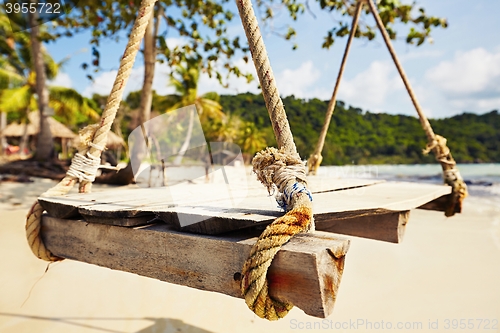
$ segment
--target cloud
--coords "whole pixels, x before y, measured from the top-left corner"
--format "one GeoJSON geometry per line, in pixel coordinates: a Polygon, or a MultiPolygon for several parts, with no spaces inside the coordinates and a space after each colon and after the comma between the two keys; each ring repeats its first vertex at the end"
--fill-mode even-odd
{"type": "Polygon", "coordinates": [[[53,80],[48,81],[48,85],[53,86],[57,86],[61,87],[72,88],[72,81],[70,77],[67,73],[63,73],[61,72],[56,76],[57,77],[53,80]]]}
{"type": "MultiPolygon", "coordinates": [[[[274,73],[278,87],[281,96],[285,96],[294,95],[299,98],[303,98],[318,97],[315,93],[314,86],[320,76],[320,71],[314,67],[312,61],[306,61],[297,68],[293,69],[286,69],[278,73],[274,73]]],[[[235,94],[247,92],[251,92],[256,94],[260,93],[258,78],[253,64],[251,60],[246,64],[242,58],[234,63],[244,73],[251,73],[255,79],[249,84],[245,78],[237,78],[233,76],[228,80],[229,88],[222,87],[215,78],[209,78],[207,74],[201,75],[199,89],[201,93],[211,91],[215,91],[220,94],[235,94]]]]}
{"type": "Polygon", "coordinates": [[[365,71],[358,73],[353,79],[348,79],[344,78],[341,83],[339,90],[338,99],[363,108],[379,110],[387,104],[389,96],[392,98],[392,93],[399,92],[405,88],[392,63],[388,61],[373,61],[365,71]]]}
{"type": "Polygon", "coordinates": [[[404,62],[408,60],[436,58],[442,57],[445,53],[443,50],[432,50],[416,51],[412,50],[412,51],[406,53],[400,54],[399,59],[403,62],[404,62]]]}
{"type": "Polygon", "coordinates": [[[247,64],[242,58],[234,62],[233,65],[238,67],[243,74],[249,73],[253,75],[254,80],[249,83],[247,82],[246,78],[242,77],[238,78],[233,75],[227,80],[228,86],[227,88],[222,87],[215,76],[209,77],[207,73],[201,73],[199,84],[199,90],[200,94],[213,91],[219,94],[235,94],[249,92],[256,94],[260,93],[260,89],[258,87],[258,78],[253,64],[250,58],[247,64]]]}
{"type": "Polygon", "coordinates": [[[297,68],[295,69],[286,69],[277,75],[276,76],[277,84],[281,95],[284,96],[294,95],[299,98],[317,97],[312,95],[310,89],[319,78],[320,76],[320,71],[316,68],[314,66],[312,61],[306,61],[297,68]]]}
{"type": "MultiPolygon", "coordinates": [[[[93,79],[95,80],[85,88],[82,93],[85,97],[90,97],[95,93],[103,95],[107,95],[110,93],[117,74],[117,70],[113,70],[111,71],[103,72],[93,79]]],[[[168,86],[168,79],[169,69],[167,65],[157,63],[155,67],[155,76],[153,82],[153,89],[157,91],[157,93],[162,95],[172,93],[173,89],[168,86]]],[[[123,98],[125,98],[130,92],[142,89],[144,73],[144,66],[139,66],[134,68],[133,68],[124,91],[123,98]]]]}
{"type": "Polygon", "coordinates": [[[500,50],[490,52],[482,48],[478,48],[463,52],[457,52],[452,60],[440,62],[437,66],[428,70],[424,77],[433,84],[434,88],[441,92],[451,107],[457,109],[462,109],[457,111],[464,111],[465,109],[476,112],[485,111],[500,107],[500,50]]]}

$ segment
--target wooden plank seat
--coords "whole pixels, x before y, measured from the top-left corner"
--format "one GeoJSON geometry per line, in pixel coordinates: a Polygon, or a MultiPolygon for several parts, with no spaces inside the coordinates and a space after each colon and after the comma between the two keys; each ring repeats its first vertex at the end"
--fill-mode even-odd
{"type": "MultiPolygon", "coordinates": [[[[157,218],[179,230],[204,234],[219,234],[235,230],[267,225],[283,213],[277,206],[276,202],[257,181],[250,181],[244,186],[229,184],[198,184],[184,183],[169,187],[151,188],[127,188],[87,194],[71,194],[59,197],[44,197],[38,199],[51,217],[68,218],[83,217],[86,221],[130,227],[147,224],[157,218]]],[[[313,193],[313,200],[316,225],[317,230],[321,230],[397,243],[402,240],[410,210],[421,206],[450,193],[450,187],[425,184],[394,182],[387,182],[371,179],[337,179],[314,177],[309,181],[309,187],[313,193]]]]}

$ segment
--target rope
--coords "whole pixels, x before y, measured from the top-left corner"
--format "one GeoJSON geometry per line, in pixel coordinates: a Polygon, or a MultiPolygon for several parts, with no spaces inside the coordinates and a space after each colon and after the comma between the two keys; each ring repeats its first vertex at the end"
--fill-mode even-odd
{"type": "Polygon", "coordinates": [[[243,27],[248,41],[251,54],[258,76],[266,106],[271,120],[278,147],[282,147],[296,157],[299,157],[295,145],[289,125],[283,103],[280,97],[278,89],[276,85],[274,76],[254,11],[252,7],[251,0],[236,0],[243,27]]]}
{"type": "Polygon", "coordinates": [[[348,39],[335,85],[333,93],[328,105],[324,123],[316,146],[314,151],[310,156],[307,164],[308,166],[308,174],[316,175],[317,170],[321,164],[323,158],[321,154],[323,149],[326,137],[330,124],[331,118],[335,108],[337,95],[347,59],[354,36],[357,29],[359,18],[362,8],[363,0],[357,0],[356,6],[352,21],[350,33],[348,39]]]}
{"type": "Polygon", "coordinates": [[[305,166],[302,162],[296,148],[283,104],[278,91],[260,30],[250,0],[236,0],[243,27],[245,31],[254,63],[279,149],[269,148],[257,154],[252,161],[254,171],[261,182],[270,190],[275,187],[279,189],[278,201],[287,212],[284,216],[277,219],[267,227],[252,248],[249,257],[245,263],[242,270],[241,290],[248,307],[260,317],[270,320],[276,320],[285,316],[293,305],[287,301],[270,298],[266,274],[274,257],[284,243],[288,242],[296,233],[315,230],[312,212],[312,197],[307,188],[305,166]]]}
{"type": "Polygon", "coordinates": [[[463,199],[467,196],[467,187],[456,167],[456,163],[451,154],[449,149],[446,145],[446,138],[435,134],[417,99],[415,94],[391,43],[390,38],[384,26],[376,7],[372,0],[365,0],[368,4],[387,47],[401,77],[414,106],[419,116],[419,119],[428,139],[428,144],[424,152],[428,152],[432,150],[436,156],[436,160],[441,164],[443,172],[443,178],[446,184],[452,186],[452,194],[451,199],[445,212],[445,216],[454,216],[456,206],[460,213],[463,199]]]}
{"type": "Polygon", "coordinates": [[[435,135],[435,140],[429,143],[423,151],[424,154],[428,154],[431,150],[434,152],[437,161],[441,164],[443,172],[443,178],[445,183],[452,187],[452,193],[447,207],[445,211],[445,216],[453,216],[456,211],[461,212],[463,200],[468,194],[466,185],[459,171],[456,166],[456,163],[451,154],[450,150],[447,146],[447,139],[439,135],[435,135]]]}
{"type": "Polygon", "coordinates": [[[306,189],[306,171],[303,162],[299,159],[293,157],[283,149],[267,148],[264,151],[257,153],[252,162],[254,171],[257,175],[258,180],[265,185],[270,193],[272,189],[277,188],[281,196],[285,206],[289,209],[286,215],[277,219],[266,228],[252,248],[250,254],[243,267],[242,271],[241,290],[248,307],[260,317],[270,320],[276,320],[282,318],[290,311],[293,306],[289,301],[270,298],[268,284],[266,277],[267,271],[274,257],[283,245],[289,241],[293,236],[301,232],[314,231],[311,203],[312,199],[311,193],[306,189]]]}
{"type": "MultiPolygon", "coordinates": [[[[129,38],[113,87],[109,96],[99,124],[88,126],[80,132],[80,145],[65,178],[55,186],[41,196],[59,196],[68,193],[79,179],[79,193],[87,193],[91,191],[91,185],[95,177],[95,173],[99,167],[96,161],[100,159],[100,155],[107,143],[107,136],[115,117],[122,99],[123,92],[129,77],[147,25],[152,14],[156,0],[143,0],[129,38]]],[[[64,259],[53,255],[45,246],[41,234],[41,218],[43,209],[37,200],[26,217],[26,231],[28,243],[34,254],[39,258],[48,261],[55,261],[64,259]]]]}
{"type": "Polygon", "coordinates": [[[67,171],[67,175],[76,178],[81,182],[84,181],[93,182],[95,178],[98,169],[100,165],[100,158],[97,158],[87,153],[87,156],[77,153],[73,158],[69,170],[67,171]]]}

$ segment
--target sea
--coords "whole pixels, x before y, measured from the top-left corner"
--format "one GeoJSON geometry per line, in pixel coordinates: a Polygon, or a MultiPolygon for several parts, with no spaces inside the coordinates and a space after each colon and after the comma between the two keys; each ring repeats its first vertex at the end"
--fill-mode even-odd
{"type": "MultiPolygon", "coordinates": [[[[420,183],[443,184],[441,164],[434,164],[398,165],[355,165],[333,166],[321,166],[318,171],[318,176],[322,176],[334,178],[375,178],[390,181],[416,182],[420,183]]],[[[500,208],[500,163],[492,163],[488,164],[458,164],[457,166],[468,187],[469,196],[480,197],[487,197],[495,202],[498,200],[498,205],[500,208]]],[[[189,179],[204,179],[205,171],[204,166],[190,166],[181,168],[169,167],[167,171],[168,179],[170,185],[189,179]]],[[[138,185],[147,187],[152,186],[163,186],[159,167],[151,170],[147,164],[141,165],[143,172],[139,172],[138,185]],[[150,184],[152,180],[154,184],[150,184]]],[[[247,169],[247,175],[252,175],[251,166],[242,167],[247,169]]],[[[229,172],[230,168],[225,171],[229,172]]]]}
{"type": "MultiPolygon", "coordinates": [[[[331,177],[344,178],[373,178],[384,179],[390,181],[399,181],[440,184],[443,183],[441,165],[437,163],[435,164],[399,165],[355,165],[333,166],[323,166],[319,168],[318,175],[331,177]]],[[[471,196],[487,197],[491,199],[497,199],[500,206],[500,163],[487,163],[485,164],[458,164],[457,166],[463,178],[468,186],[468,191],[471,196]]]]}

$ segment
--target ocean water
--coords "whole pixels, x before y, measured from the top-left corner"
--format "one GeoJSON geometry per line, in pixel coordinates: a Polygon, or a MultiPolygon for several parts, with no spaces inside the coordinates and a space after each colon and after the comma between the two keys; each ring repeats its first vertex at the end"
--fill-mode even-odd
{"type": "MultiPolygon", "coordinates": [[[[423,182],[439,184],[443,183],[442,176],[442,172],[440,164],[434,164],[404,165],[357,165],[335,166],[322,166],[318,171],[318,175],[340,178],[376,178],[394,181],[423,182]]],[[[458,168],[462,176],[468,185],[469,194],[475,196],[485,196],[500,199],[500,164],[495,163],[489,164],[458,164],[458,168]]]]}

